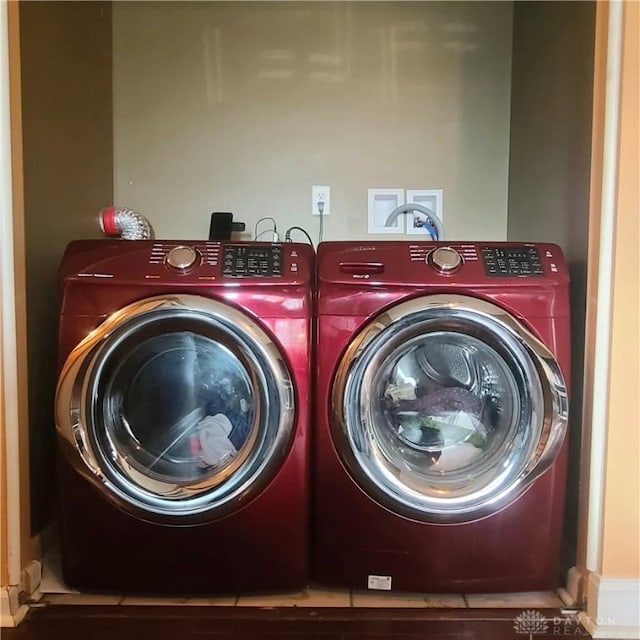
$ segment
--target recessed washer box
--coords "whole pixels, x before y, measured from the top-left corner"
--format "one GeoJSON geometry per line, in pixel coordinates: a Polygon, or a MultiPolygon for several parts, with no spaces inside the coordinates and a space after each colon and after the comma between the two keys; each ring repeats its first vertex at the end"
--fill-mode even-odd
{"type": "MultiPolygon", "coordinates": [[[[422,205],[434,213],[439,218],[442,223],[443,219],[443,189],[408,189],[406,192],[406,200],[407,204],[412,203],[422,205]]],[[[418,210],[406,215],[406,233],[409,235],[424,235],[426,231],[422,223],[425,219],[425,215],[418,210]]]]}
{"type": "Polygon", "coordinates": [[[399,216],[391,226],[385,225],[390,214],[400,205],[405,204],[405,196],[404,189],[398,188],[381,189],[376,188],[368,189],[368,233],[404,234],[404,215],[399,216]]]}

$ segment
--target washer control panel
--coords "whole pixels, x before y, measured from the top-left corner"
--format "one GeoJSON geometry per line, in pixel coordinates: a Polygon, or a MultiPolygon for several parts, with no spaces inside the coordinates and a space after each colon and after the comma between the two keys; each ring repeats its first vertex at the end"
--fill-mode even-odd
{"type": "Polygon", "coordinates": [[[486,276],[503,276],[535,277],[544,275],[544,271],[538,250],[535,246],[502,246],[498,247],[492,246],[484,246],[481,250],[482,259],[484,264],[486,276]]]}
{"type": "Polygon", "coordinates": [[[222,272],[224,277],[280,277],[283,273],[283,258],[281,246],[270,246],[260,245],[256,246],[244,245],[224,245],[222,272]]]}
{"type": "Polygon", "coordinates": [[[147,269],[144,275],[145,280],[160,280],[168,274],[189,281],[215,281],[241,278],[252,279],[279,279],[297,282],[311,278],[313,266],[313,247],[292,242],[282,243],[274,243],[201,241],[185,242],[163,240],[149,242],[143,250],[147,257],[145,261],[147,269]]]}

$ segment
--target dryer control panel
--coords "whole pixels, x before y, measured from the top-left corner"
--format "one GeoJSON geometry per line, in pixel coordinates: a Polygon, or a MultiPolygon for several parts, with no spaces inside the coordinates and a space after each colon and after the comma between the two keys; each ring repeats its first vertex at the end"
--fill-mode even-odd
{"type": "Polygon", "coordinates": [[[256,246],[246,245],[225,245],[223,255],[223,275],[229,277],[278,277],[282,276],[282,247],[275,245],[270,246],[260,245],[256,246]]]}
{"type": "Polygon", "coordinates": [[[130,241],[112,240],[77,240],[68,245],[60,278],[73,278],[87,281],[98,280],[104,283],[153,283],[164,286],[189,286],[222,284],[234,286],[236,280],[243,280],[243,286],[252,283],[261,286],[309,283],[312,279],[315,260],[314,248],[309,244],[291,242],[283,243],[232,242],[226,243],[213,241],[149,240],[130,241]]]}
{"type": "Polygon", "coordinates": [[[181,278],[200,280],[255,279],[269,281],[296,280],[310,278],[313,258],[313,247],[296,243],[214,242],[210,241],[200,242],[153,241],[150,245],[150,251],[147,264],[152,267],[163,266],[162,270],[157,273],[149,272],[145,278],[163,278],[169,272],[181,278]]]}

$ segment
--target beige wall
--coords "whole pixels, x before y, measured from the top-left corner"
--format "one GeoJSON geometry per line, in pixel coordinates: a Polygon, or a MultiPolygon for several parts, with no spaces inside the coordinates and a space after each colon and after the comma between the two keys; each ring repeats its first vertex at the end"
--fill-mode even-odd
{"type": "Polygon", "coordinates": [[[111,2],[21,2],[20,7],[24,163],[26,267],[31,463],[33,528],[37,532],[49,521],[53,505],[51,491],[54,466],[54,428],[52,410],[56,378],[57,270],[64,248],[71,239],[100,236],[96,218],[98,210],[112,201],[111,20],[111,2]]]}
{"type": "Polygon", "coordinates": [[[578,525],[578,498],[582,424],[582,387],[584,360],[585,318],[589,241],[590,156],[591,150],[594,58],[595,2],[518,2],[514,8],[512,108],[509,182],[508,240],[557,242],[563,249],[570,269],[572,352],[569,439],[570,459],[565,536],[565,565],[574,565],[576,555],[575,544],[578,525]]]}
{"type": "Polygon", "coordinates": [[[512,10],[511,2],[141,2],[118,2],[113,5],[114,79],[114,154],[116,203],[134,208],[151,220],[158,237],[206,238],[210,211],[232,211],[250,230],[260,216],[275,216],[282,230],[293,224],[305,227],[316,239],[319,221],[310,214],[312,183],[332,186],[332,213],[325,223],[325,239],[367,238],[367,188],[444,188],[444,217],[448,238],[503,239],[506,233],[512,10]]]}
{"type": "Polygon", "coordinates": [[[621,109],[619,139],[619,162],[620,171],[617,187],[617,211],[614,246],[611,360],[609,391],[608,428],[605,476],[602,575],[607,576],[640,578],[640,367],[638,354],[640,354],[640,230],[639,213],[640,209],[639,162],[640,132],[638,122],[640,110],[639,89],[640,49],[640,5],[636,2],[625,2],[625,28],[623,38],[623,71],[621,89],[621,109]]]}
{"type": "Polygon", "coordinates": [[[586,262],[588,225],[595,13],[595,3],[570,1],[563,2],[517,2],[514,10],[512,102],[509,189],[508,238],[558,242],[574,261],[586,262]]]}

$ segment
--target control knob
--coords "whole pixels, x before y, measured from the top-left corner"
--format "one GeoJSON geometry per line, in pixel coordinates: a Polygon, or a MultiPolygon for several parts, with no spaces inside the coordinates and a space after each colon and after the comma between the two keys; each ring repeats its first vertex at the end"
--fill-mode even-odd
{"type": "Polygon", "coordinates": [[[199,253],[193,248],[189,246],[181,245],[171,249],[166,256],[166,264],[173,269],[180,271],[186,271],[195,265],[199,260],[199,253]]]}
{"type": "Polygon", "coordinates": [[[439,247],[430,253],[427,259],[427,263],[433,268],[442,274],[451,274],[458,270],[462,265],[462,258],[458,251],[451,247],[439,247]]]}

